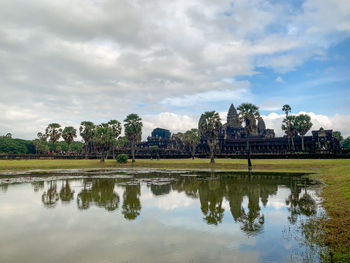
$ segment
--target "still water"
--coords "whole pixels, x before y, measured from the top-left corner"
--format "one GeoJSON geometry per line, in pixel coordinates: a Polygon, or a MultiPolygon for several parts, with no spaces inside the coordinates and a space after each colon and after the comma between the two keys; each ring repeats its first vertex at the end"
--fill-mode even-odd
{"type": "Polygon", "coordinates": [[[305,243],[299,225],[309,218],[317,215],[320,211],[318,196],[319,186],[304,176],[294,176],[279,174],[207,173],[162,172],[134,170],[105,170],[77,171],[71,170],[48,174],[0,175],[0,263],[21,262],[82,262],[86,263],[109,262],[293,262],[318,261],[317,248],[312,248],[305,243]]]}

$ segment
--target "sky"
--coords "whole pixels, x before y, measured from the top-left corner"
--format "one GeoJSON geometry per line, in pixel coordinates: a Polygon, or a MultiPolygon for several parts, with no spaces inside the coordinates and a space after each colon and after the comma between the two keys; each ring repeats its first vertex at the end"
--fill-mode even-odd
{"type": "Polygon", "coordinates": [[[143,138],[147,137],[155,127],[167,128],[174,132],[182,132],[195,127],[202,112],[212,110],[218,111],[225,122],[228,109],[231,103],[237,106],[245,101],[258,105],[268,128],[274,128],[277,136],[282,136],[281,125],[284,114],[281,110],[283,104],[291,105],[293,114],[306,113],[310,115],[315,129],[323,128],[341,131],[344,137],[350,136],[350,0],[215,0],[176,0],[172,1],[152,0],[0,0],[0,136],[10,132],[15,137],[32,139],[51,122],[57,122],[64,126],[72,125],[78,128],[81,121],[89,120],[99,124],[115,118],[122,122],[129,113],[138,113],[144,122],[143,138]]]}

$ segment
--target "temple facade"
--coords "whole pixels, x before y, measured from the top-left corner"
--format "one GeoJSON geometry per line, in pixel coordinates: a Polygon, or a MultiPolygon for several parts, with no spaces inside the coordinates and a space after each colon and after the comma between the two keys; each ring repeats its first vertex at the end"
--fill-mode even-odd
{"type": "MultiPolygon", "coordinates": [[[[249,151],[252,153],[269,153],[274,154],[292,152],[302,152],[302,136],[295,136],[293,139],[286,136],[280,137],[276,137],[273,129],[268,129],[262,117],[256,116],[249,119],[249,123],[243,123],[235,107],[231,103],[227,116],[227,121],[221,128],[217,144],[216,153],[228,155],[233,154],[243,154],[249,151]]],[[[340,151],[340,144],[338,140],[332,136],[334,131],[321,129],[312,131],[310,136],[304,136],[304,152],[311,153],[330,153],[340,151]]],[[[155,147],[169,151],[185,152],[189,151],[182,141],[182,133],[171,134],[169,130],[160,128],[156,128],[146,142],[140,144],[141,148],[155,147]]],[[[210,151],[205,138],[202,138],[200,143],[197,148],[196,152],[202,154],[210,151]]]]}

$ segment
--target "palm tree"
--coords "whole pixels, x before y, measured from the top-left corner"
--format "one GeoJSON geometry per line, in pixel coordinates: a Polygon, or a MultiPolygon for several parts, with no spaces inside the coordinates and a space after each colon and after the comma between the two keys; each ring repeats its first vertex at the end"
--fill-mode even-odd
{"type": "Polygon", "coordinates": [[[255,135],[257,134],[257,130],[256,119],[260,116],[259,112],[259,108],[255,105],[250,103],[243,103],[237,108],[240,112],[239,113],[240,121],[245,123],[245,131],[248,137],[250,135],[255,135]]]}
{"type": "MultiPolygon", "coordinates": [[[[291,112],[291,108],[290,105],[286,104],[284,106],[283,104],[282,111],[284,111],[286,115],[286,118],[288,118],[288,114],[291,112]]],[[[290,148],[290,138],[288,134],[287,133],[288,141],[288,148],[290,148]]],[[[289,129],[288,126],[289,126],[287,122],[287,129],[289,129]]]]}
{"type": "Polygon", "coordinates": [[[312,125],[310,116],[306,114],[301,114],[296,117],[295,122],[297,132],[301,135],[302,139],[302,151],[304,151],[304,135],[311,129],[312,125]]]}
{"type": "Polygon", "coordinates": [[[298,133],[298,132],[296,128],[296,116],[287,116],[283,121],[281,128],[287,134],[288,138],[291,138],[292,144],[292,149],[294,152],[295,148],[294,142],[294,138],[298,133]]]}
{"type": "Polygon", "coordinates": [[[192,159],[194,159],[195,153],[196,148],[197,146],[200,142],[200,133],[198,129],[193,129],[186,131],[183,138],[184,142],[188,145],[191,151],[192,159]]]}
{"type": "Polygon", "coordinates": [[[110,120],[108,123],[108,124],[111,128],[113,130],[114,136],[115,139],[113,144],[111,145],[112,151],[113,159],[115,159],[115,149],[117,145],[117,140],[121,133],[122,127],[120,122],[116,120],[110,120]]]}
{"type": "Polygon", "coordinates": [[[81,125],[79,129],[80,133],[80,136],[83,138],[84,142],[85,153],[85,157],[86,159],[88,154],[92,149],[92,143],[95,130],[95,126],[93,122],[88,121],[85,121],[81,122],[81,125]]]}
{"type": "Polygon", "coordinates": [[[131,142],[131,146],[132,162],[135,162],[135,147],[137,143],[141,140],[142,132],[142,126],[143,128],[142,119],[136,114],[129,114],[124,121],[125,135],[130,142],[131,142]]]}
{"type": "Polygon", "coordinates": [[[64,139],[68,146],[68,152],[71,144],[77,136],[77,131],[74,127],[70,126],[68,126],[64,128],[62,134],[63,139],[64,139]]]}
{"type": "Polygon", "coordinates": [[[218,113],[214,111],[209,111],[211,112],[206,112],[201,115],[199,123],[199,129],[201,134],[207,141],[210,151],[210,161],[211,163],[215,163],[214,156],[214,151],[216,147],[220,130],[222,126],[220,117],[218,113]]]}
{"type": "Polygon", "coordinates": [[[54,152],[55,149],[55,142],[56,142],[60,139],[62,132],[62,130],[60,124],[56,123],[52,123],[50,124],[49,124],[45,131],[46,135],[49,139],[49,140],[52,144],[52,148],[54,152]]]}
{"type": "Polygon", "coordinates": [[[115,140],[115,134],[112,128],[106,123],[101,123],[103,124],[97,125],[95,130],[93,140],[94,144],[101,154],[101,162],[104,162],[105,158],[107,158],[110,148],[111,150],[111,145],[113,145],[115,140]]]}

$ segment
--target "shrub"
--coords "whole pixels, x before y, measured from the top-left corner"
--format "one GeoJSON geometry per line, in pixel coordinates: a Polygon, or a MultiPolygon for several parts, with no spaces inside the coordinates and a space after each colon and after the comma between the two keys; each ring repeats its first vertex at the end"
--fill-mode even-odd
{"type": "Polygon", "coordinates": [[[127,163],[127,162],[129,158],[130,157],[126,154],[119,154],[116,159],[118,163],[127,163]]]}

